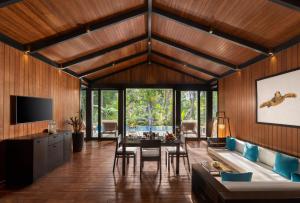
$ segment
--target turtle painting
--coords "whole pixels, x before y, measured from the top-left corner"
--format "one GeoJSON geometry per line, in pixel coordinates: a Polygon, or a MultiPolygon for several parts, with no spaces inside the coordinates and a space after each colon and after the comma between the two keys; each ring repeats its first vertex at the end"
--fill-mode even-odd
{"type": "Polygon", "coordinates": [[[276,91],[273,98],[270,100],[265,102],[260,105],[260,108],[269,107],[267,108],[271,107],[276,106],[284,102],[286,98],[295,98],[298,96],[294,93],[288,93],[284,95],[281,95],[280,91],[276,91]]]}

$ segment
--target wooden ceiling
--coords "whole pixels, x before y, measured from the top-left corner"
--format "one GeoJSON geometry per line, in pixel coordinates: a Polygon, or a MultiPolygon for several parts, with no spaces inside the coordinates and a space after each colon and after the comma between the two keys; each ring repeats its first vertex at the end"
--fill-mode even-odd
{"type": "Polygon", "coordinates": [[[265,58],[300,41],[300,6],[296,1],[266,0],[167,0],[72,0],[65,1],[56,0],[5,0],[0,2],[0,40],[72,75],[91,83],[99,79],[139,64],[152,62],[195,77],[208,83],[265,58]]]}

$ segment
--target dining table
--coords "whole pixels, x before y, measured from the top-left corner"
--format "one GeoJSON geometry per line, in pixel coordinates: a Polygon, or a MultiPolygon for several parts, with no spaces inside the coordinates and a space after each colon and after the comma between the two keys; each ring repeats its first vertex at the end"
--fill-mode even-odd
{"type": "MultiPolygon", "coordinates": [[[[140,147],[142,138],[143,139],[149,139],[151,138],[139,137],[141,136],[136,137],[132,137],[124,136],[126,137],[122,139],[121,143],[123,155],[122,162],[122,175],[125,176],[126,172],[126,156],[125,158],[126,147],[140,147]]],[[[179,175],[179,170],[180,164],[179,166],[180,158],[180,146],[182,143],[182,142],[179,135],[175,140],[170,141],[165,139],[165,137],[163,136],[159,136],[151,139],[160,139],[161,141],[161,146],[168,147],[176,147],[176,169],[175,171],[176,175],[179,175]]]]}

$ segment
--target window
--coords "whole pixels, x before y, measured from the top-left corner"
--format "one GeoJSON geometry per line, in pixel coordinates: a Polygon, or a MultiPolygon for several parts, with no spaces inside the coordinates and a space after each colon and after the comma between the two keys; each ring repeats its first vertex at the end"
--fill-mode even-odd
{"type": "Polygon", "coordinates": [[[150,131],[158,133],[162,135],[167,131],[172,133],[173,111],[173,89],[126,89],[126,129],[127,135],[135,135],[137,136],[142,135],[143,132],[148,132],[150,131]]]}
{"type": "Polygon", "coordinates": [[[200,91],[200,137],[206,137],[206,126],[207,120],[206,116],[207,110],[207,101],[206,92],[204,91],[200,91]]]}
{"type": "Polygon", "coordinates": [[[101,138],[109,138],[116,137],[118,134],[118,90],[102,90],[101,93],[101,138]]]}
{"type": "Polygon", "coordinates": [[[98,124],[99,118],[98,113],[99,111],[98,96],[99,98],[98,93],[99,93],[98,90],[93,90],[92,93],[92,136],[93,138],[98,137],[99,129],[100,131],[100,126],[98,124]]]}
{"type": "Polygon", "coordinates": [[[181,91],[181,127],[183,134],[187,137],[193,138],[197,138],[198,136],[198,92],[196,91],[181,91]]]}
{"type": "MultiPolygon", "coordinates": [[[[86,89],[81,89],[80,94],[80,115],[83,120],[83,121],[86,126],[86,89]]],[[[85,129],[83,130],[85,135],[86,135],[85,130],[85,129]]]]}
{"type": "Polygon", "coordinates": [[[213,99],[212,97],[213,104],[212,109],[213,107],[212,111],[213,115],[212,116],[214,119],[216,116],[217,111],[218,113],[218,92],[217,91],[213,91],[213,99]]]}

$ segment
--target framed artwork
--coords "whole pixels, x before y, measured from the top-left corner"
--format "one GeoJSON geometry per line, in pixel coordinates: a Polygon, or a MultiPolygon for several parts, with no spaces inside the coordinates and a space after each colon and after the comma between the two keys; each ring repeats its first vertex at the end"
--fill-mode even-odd
{"type": "Polygon", "coordinates": [[[257,123],[271,124],[288,126],[295,127],[300,127],[300,68],[290,71],[286,72],[275,75],[270,76],[256,80],[256,103],[257,123]]]}

